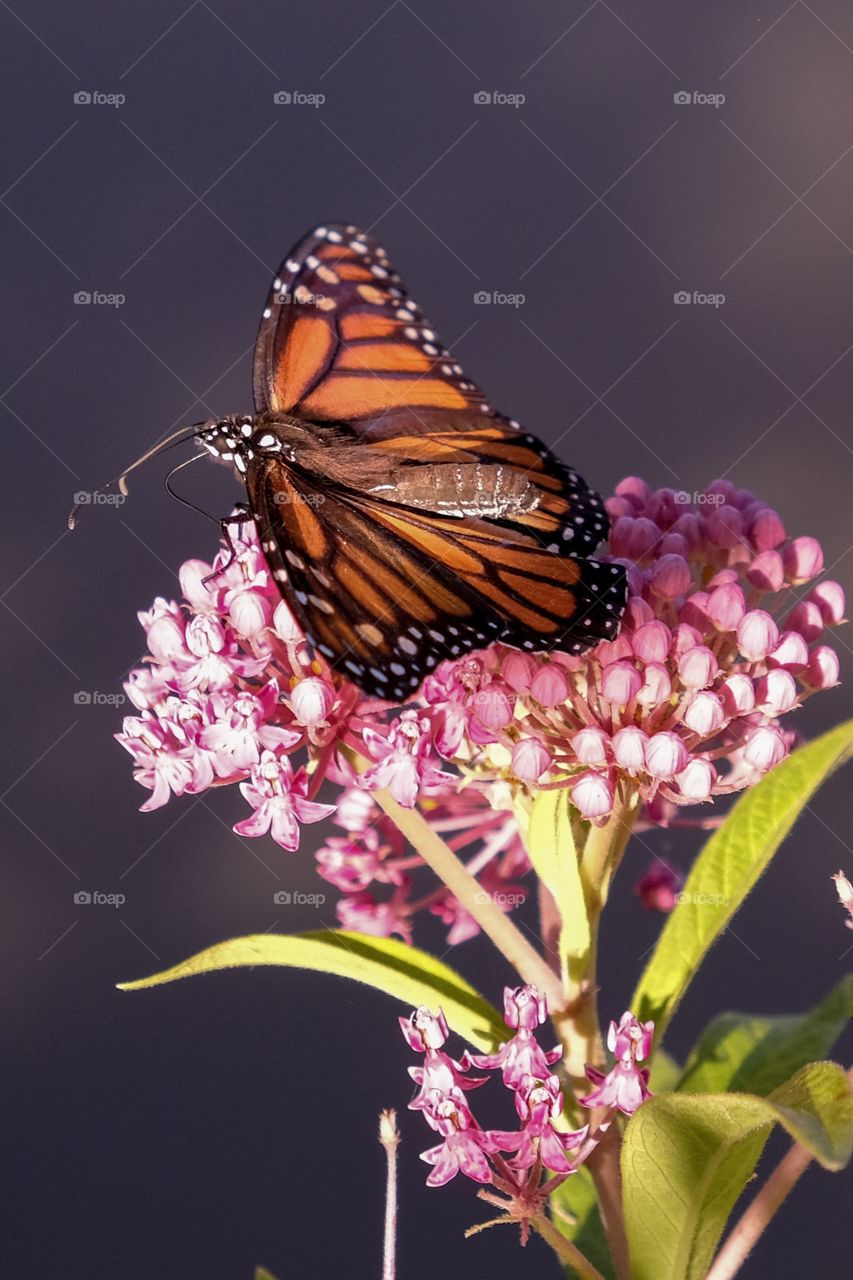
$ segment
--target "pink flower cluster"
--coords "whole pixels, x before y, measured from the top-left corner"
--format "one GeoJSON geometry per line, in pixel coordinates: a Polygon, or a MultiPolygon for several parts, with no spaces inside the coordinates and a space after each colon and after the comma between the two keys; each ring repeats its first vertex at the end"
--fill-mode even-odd
{"type": "Polygon", "coordinates": [[[814,692],[838,683],[837,654],[822,641],[825,629],[844,621],[845,595],[835,581],[813,582],[824,570],[821,547],[813,538],[788,539],[779,515],[749,493],[723,481],[714,482],[695,503],[669,488],[652,492],[641,479],[624,480],[607,504],[612,522],[609,551],[628,572],[629,598],[619,636],[578,658],[556,652],[542,659],[499,646],[439,668],[423,687],[436,722],[435,741],[440,754],[462,765],[486,759],[496,773],[531,784],[565,785],[583,817],[601,825],[609,818],[618,795],[638,794],[652,822],[668,822],[674,806],[692,805],[751,785],[787,755],[793,738],[779,722],[814,692]]]}
{"type": "MultiPolygon", "coordinates": [[[[504,1018],[515,1034],[493,1055],[465,1054],[459,1062],[443,1051],[449,1033],[444,1015],[422,1006],[399,1022],[410,1048],[423,1056],[423,1065],[408,1069],[419,1089],[409,1109],[421,1111],[428,1125],[441,1136],[441,1143],[420,1155],[433,1168],[426,1182],[431,1186],[444,1185],[460,1172],[480,1183],[492,1182],[518,1202],[535,1203],[544,1170],[561,1176],[547,1183],[548,1191],[581,1166],[612,1118],[606,1114],[592,1136],[587,1125],[576,1131],[566,1131],[557,1125],[565,1107],[559,1080],[549,1069],[561,1058],[561,1049],[543,1050],[534,1035],[547,1018],[546,1000],[534,986],[504,989],[504,1018]],[[481,1128],[465,1096],[485,1083],[486,1077],[469,1075],[471,1067],[500,1072],[503,1085],[512,1092],[520,1127],[507,1131],[481,1128]],[[500,1153],[516,1153],[507,1161],[500,1153]]],[[[617,1027],[612,1023],[607,1046],[617,1055],[617,1064],[607,1076],[587,1069],[597,1088],[582,1104],[630,1114],[648,1097],[648,1072],[634,1065],[649,1052],[652,1024],[641,1025],[626,1012],[617,1027]]]]}
{"type": "Polygon", "coordinates": [[[410,939],[413,913],[428,910],[446,923],[452,944],[478,932],[476,923],[443,888],[417,889],[422,860],[407,850],[368,792],[384,787],[406,808],[418,803],[495,903],[510,911],[526,896],[520,880],[529,869],[513,809],[536,786],[565,787],[583,817],[603,824],[620,796],[641,798],[644,822],[666,825],[682,807],[748,786],[786,755],[792,736],[779,721],[813,692],[837,682],[838,660],[823,640],[824,629],[843,621],[844,597],[836,582],[813,582],[823,569],[822,549],[812,538],[788,539],[778,515],[746,492],[717,481],[694,504],[668,489],[652,493],[642,480],[628,479],[607,503],[613,523],[610,554],[627,567],[630,596],[620,635],[579,658],[558,652],[536,657],[499,645],[439,666],[406,708],[368,699],[312,652],[270,575],[251,522],[238,526],[232,549],[223,547],[212,565],[193,559],[180,569],[183,604],[160,598],[141,617],[149,654],[124,686],[137,714],[126,717],[118,739],[134,758],[134,778],[150,791],[143,810],[217,786],[236,783],[251,812],[234,826],[246,838],[269,834],[287,851],[299,848],[301,827],[333,814],[343,834],[329,836],[318,853],[319,874],[342,890],[338,919],[348,928],[410,939]],[[349,762],[355,754],[368,762],[360,777],[349,762]]]}

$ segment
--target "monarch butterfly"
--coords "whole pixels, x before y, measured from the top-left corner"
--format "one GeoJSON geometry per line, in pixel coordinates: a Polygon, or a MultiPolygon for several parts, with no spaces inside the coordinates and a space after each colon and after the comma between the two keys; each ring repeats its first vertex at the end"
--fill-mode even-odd
{"type": "Polygon", "coordinates": [[[248,503],[271,574],[309,639],[331,664],[371,696],[402,701],[441,662],[498,641],[533,652],[559,647],[575,654],[616,634],[627,593],[623,568],[586,558],[607,535],[609,526],[602,500],[536,438],[490,408],[408,296],[379,242],[352,226],[329,224],[306,235],[286,258],[272,286],[262,318],[254,356],[254,415],[232,415],[203,423],[194,433],[200,445],[235,469],[246,484],[248,503]]]}

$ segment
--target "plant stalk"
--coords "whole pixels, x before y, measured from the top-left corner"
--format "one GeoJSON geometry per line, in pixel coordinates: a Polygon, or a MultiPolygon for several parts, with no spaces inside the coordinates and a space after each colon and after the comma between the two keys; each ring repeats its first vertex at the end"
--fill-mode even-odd
{"type": "Polygon", "coordinates": [[[603,1276],[585,1256],[559,1230],[550,1219],[543,1215],[531,1218],[531,1225],[553,1250],[562,1263],[569,1265],[581,1280],[604,1280],[603,1276]]]}

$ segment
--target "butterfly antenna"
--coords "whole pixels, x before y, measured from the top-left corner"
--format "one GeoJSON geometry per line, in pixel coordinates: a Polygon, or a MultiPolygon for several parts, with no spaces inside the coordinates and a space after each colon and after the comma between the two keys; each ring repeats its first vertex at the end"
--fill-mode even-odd
{"type": "Polygon", "coordinates": [[[75,495],[75,501],[68,517],[68,527],[73,530],[76,525],[77,516],[81,506],[87,505],[96,500],[98,496],[116,485],[122,495],[127,496],[126,476],[162,452],[192,439],[197,435],[200,428],[206,425],[203,421],[188,428],[182,428],[170,435],[148,450],[139,458],[122,471],[118,476],[92,493],[75,495]]]}

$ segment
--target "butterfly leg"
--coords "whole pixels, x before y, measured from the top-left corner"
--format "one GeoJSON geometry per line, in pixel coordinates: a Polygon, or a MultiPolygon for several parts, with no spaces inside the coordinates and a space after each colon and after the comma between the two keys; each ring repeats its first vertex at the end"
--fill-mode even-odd
{"type": "Polygon", "coordinates": [[[202,581],[202,585],[206,585],[226,571],[233,564],[237,557],[237,552],[231,536],[229,526],[233,524],[240,525],[252,522],[252,516],[248,505],[239,502],[230,516],[224,517],[219,520],[222,537],[228,549],[229,555],[227,561],[217,570],[205,577],[202,581]]]}

